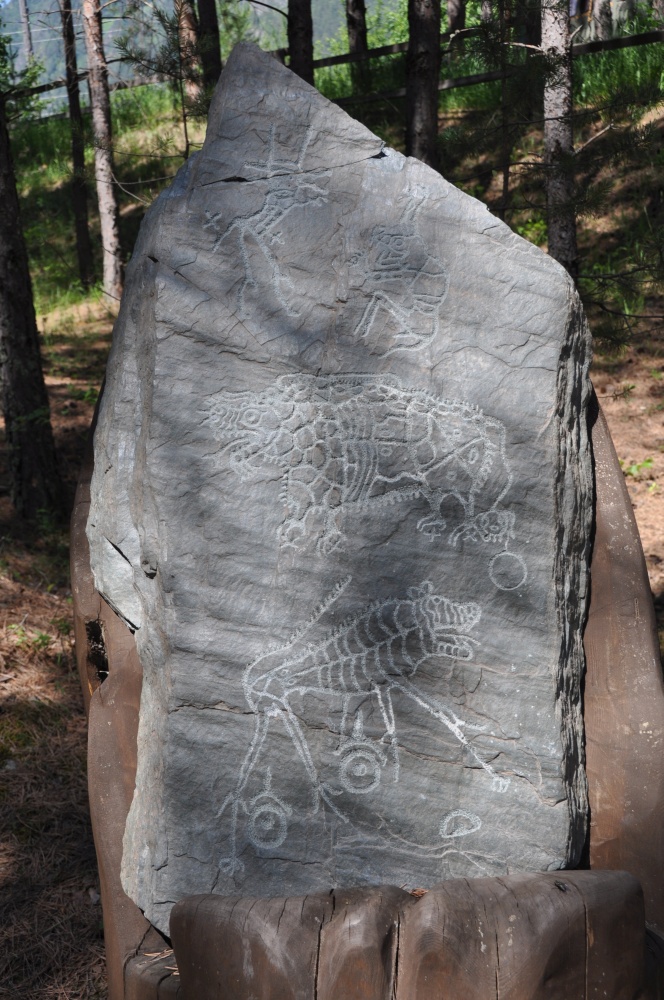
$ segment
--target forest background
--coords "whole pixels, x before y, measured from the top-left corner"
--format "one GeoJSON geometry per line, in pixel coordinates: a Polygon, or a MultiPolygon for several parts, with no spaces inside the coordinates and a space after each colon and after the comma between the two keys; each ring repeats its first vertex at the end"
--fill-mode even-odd
{"type": "MultiPolygon", "coordinates": [[[[44,504],[29,519],[17,517],[8,440],[0,438],[0,998],[105,998],[102,917],[85,788],[85,725],[73,655],[66,519],[103,376],[117,302],[109,286],[95,183],[100,141],[92,122],[82,15],[86,0],[74,1],[71,17],[82,107],[79,141],[84,163],[78,174],[72,163],[72,132],[66,88],[46,89],[66,75],[62,27],[63,0],[11,0],[0,7],[0,88],[6,108],[48,400],[42,424],[50,417],[64,493],[64,514],[44,504]],[[85,189],[89,252],[79,253],[75,204],[76,185],[85,189]],[[28,11],[33,57],[25,37],[28,11]]],[[[662,4],[629,0],[575,0],[567,21],[570,81],[569,142],[557,165],[578,250],[570,264],[587,309],[596,345],[592,376],[612,431],[640,529],[664,639],[664,40],[662,4]]],[[[451,181],[484,202],[522,236],[551,251],[543,99],[547,83],[563,65],[541,59],[538,0],[451,0],[442,13],[433,146],[419,151],[451,181]]],[[[206,94],[195,22],[186,35],[186,1],[113,0],[103,4],[103,34],[111,93],[110,183],[117,203],[117,264],[127,263],[145,210],[204,138],[206,94]]],[[[414,149],[408,98],[408,0],[366,0],[367,48],[388,49],[366,61],[334,62],[350,49],[344,0],[312,0],[315,86],[399,150],[414,149]]],[[[216,0],[222,62],[236,41],[247,38],[284,57],[289,40],[285,15],[250,0],[216,0]]],[[[271,0],[270,6],[286,9],[286,0],[271,0]]]]}

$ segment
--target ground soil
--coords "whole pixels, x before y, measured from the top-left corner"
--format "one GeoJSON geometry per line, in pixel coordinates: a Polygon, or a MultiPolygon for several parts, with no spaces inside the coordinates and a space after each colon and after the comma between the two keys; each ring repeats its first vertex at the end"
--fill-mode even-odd
{"type": "MultiPolygon", "coordinates": [[[[6,476],[0,464],[0,879],[0,998],[78,1000],[105,999],[102,921],[97,873],[86,798],[86,726],[73,654],[71,596],[68,573],[66,529],[46,522],[30,533],[13,521],[6,476]]],[[[643,542],[652,587],[660,615],[660,628],[664,628],[664,332],[632,345],[619,356],[598,354],[593,365],[593,378],[621,460],[643,542]]],[[[43,317],[40,322],[54,428],[63,472],[72,494],[104,368],[113,316],[101,302],[43,317]]]]}

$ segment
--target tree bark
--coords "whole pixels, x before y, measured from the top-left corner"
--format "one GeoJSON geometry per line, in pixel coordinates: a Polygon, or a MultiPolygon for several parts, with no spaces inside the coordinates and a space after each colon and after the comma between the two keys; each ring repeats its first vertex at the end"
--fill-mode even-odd
{"type": "Polygon", "coordinates": [[[19,9],[23,38],[25,53],[26,66],[34,59],[34,53],[28,7],[27,6],[27,0],[19,0],[19,9]]]}
{"type": "Polygon", "coordinates": [[[565,267],[576,282],[578,275],[578,257],[574,200],[572,102],[572,63],[567,0],[544,0],[542,8],[542,47],[548,64],[544,88],[544,161],[545,165],[549,254],[565,267]]]}
{"type": "Polygon", "coordinates": [[[208,94],[214,90],[221,74],[222,66],[220,48],[219,26],[215,0],[198,0],[199,48],[202,67],[203,85],[205,90],[208,94]]]}
{"type": "Polygon", "coordinates": [[[83,287],[87,290],[92,282],[92,253],[88,226],[87,189],[85,178],[85,150],[83,121],[81,109],[71,0],[59,0],[65,56],[66,76],[71,133],[73,173],[72,178],[72,204],[75,222],[76,245],[80,279],[83,287]]]}
{"type": "MultiPolygon", "coordinates": [[[[349,49],[349,53],[357,55],[366,55],[368,47],[365,0],[346,0],[346,15],[349,49]]],[[[356,93],[368,93],[371,89],[371,83],[370,68],[368,60],[364,60],[350,64],[353,88],[356,93]]]]}
{"type": "Polygon", "coordinates": [[[613,31],[611,0],[595,0],[594,8],[593,12],[594,16],[596,37],[601,40],[607,40],[612,37],[613,31]]]}
{"type": "Polygon", "coordinates": [[[438,133],[438,87],[441,59],[440,46],[441,0],[408,0],[409,36],[407,56],[406,109],[406,154],[418,158],[434,168],[438,167],[437,137],[438,133]]]}
{"type": "Polygon", "coordinates": [[[447,0],[448,31],[452,34],[457,31],[464,30],[466,25],[466,4],[465,0],[447,0]]]}
{"type": "Polygon", "coordinates": [[[198,63],[199,55],[199,28],[194,9],[190,0],[176,0],[175,9],[178,19],[178,33],[180,49],[180,63],[184,92],[190,109],[198,104],[202,97],[202,89],[198,63]]]}
{"type": "Polygon", "coordinates": [[[118,300],[121,296],[123,276],[119,236],[119,215],[113,175],[111,114],[107,64],[103,47],[102,22],[100,0],[82,0],[82,11],[88,66],[88,78],[91,102],[95,147],[95,174],[100,218],[103,259],[103,289],[108,296],[118,300]]]}
{"type": "Polygon", "coordinates": [[[290,58],[290,69],[311,85],[314,85],[313,54],[313,26],[311,8],[311,0],[288,0],[288,46],[290,58]]]}
{"type": "Polygon", "coordinates": [[[21,227],[19,205],[5,113],[4,98],[0,94],[0,383],[9,461],[11,499],[19,516],[33,520],[41,511],[62,513],[64,509],[64,492],[58,469],[50,418],[49,403],[43,376],[27,253],[21,227]]]}

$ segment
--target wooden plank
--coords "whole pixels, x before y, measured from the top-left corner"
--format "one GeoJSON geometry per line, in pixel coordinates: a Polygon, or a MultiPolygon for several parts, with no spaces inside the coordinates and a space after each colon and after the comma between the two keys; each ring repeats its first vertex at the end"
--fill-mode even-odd
{"type": "Polygon", "coordinates": [[[607,39],[575,44],[572,47],[572,55],[576,56],[601,51],[608,51],[664,41],[664,30],[657,29],[647,32],[607,39]]]}
{"type": "MultiPolygon", "coordinates": [[[[408,42],[387,45],[370,49],[365,53],[346,53],[314,60],[314,69],[330,66],[371,60],[372,59],[406,52],[408,48],[408,42]]],[[[455,39],[467,38],[480,35],[484,29],[479,27],[462,30],[454,34],[455,39]]],[[[440,35],[441,48],[448,44],[453,37],[448,31],[440,35]]],[[[288,50],[278,50],[281,57],[288,56],[288,50]]]]}
{"type": "Polygon", "coordinates": [[[201,896],[183,900],[173,908],[171,930],[185,999],[198,1000],[427,1000],[627,1000],[637,1000],[643,989],[645,933],[642,893],[637,881],[627,873],[575,871],[445,881],[418,900],[395,888],[355,889],[288,899],[262,900],[201,896]]]}
{"type": "Polygon", "coordinates": [[[312,1000],[316,982],[322,926],[332,917],[333,899],[328,893],[299,898],[263,900],[233,898],[210,895],[188,897],[173,907],[170,926],[184,997],[193,999],[261,997],[283,1000],[312,1000]]]}
{"type": "Polygon", "coordinates": [[[248,1000],[252,997],[298,1000],[390,1000],[392,992],[397,940],[396,929],[399,907],[413,897],[394,886],[331,891],[310,896],[268,900],[236,899],[212,895],[191,897],[177,903],[172,912],[170,928],[185,998],[200,1000],[248,1000]]]}
{"type": "Polygon", "coordinates": [[[551,873],[449,881],[433,888],[418,904],[405,907],[400,916],[396,1000],[506,1000],[635,1000],[642,988],[644,935],[643,904],[639,883],[626,873],[584,872],[551,873]]]}
{"type": "Polygon", "coordinates": [[[375,889],[362,888],[345,890],[337,890],[333,893],[334,911],[329,921],[324,925],[321,935],[316,1000],[339,1000],[352,997],[362,1000],[385,1000],[392,997],[397,956],[398,928],[398,911],[400,906],[413,898],[395,886],[375,889]]]}
{"type": "MultiPolygon", "coordinates": [[[[442,91],[494,81],[513,74],[504,74],[499,70],[461,77],[444,79],[438,83],[438,90],[442,91]]],[[[406,92],[405,87],[390,91],[378,92],[366,95],[359,95],[340,98],[332,102],[342,107],[356,103],[370,103],[382,100],[392,100],[405,98],[406,92]]]]}
{"type": "MultiPolygon", "coordinates": [[[[89,437],[90,445],[79,480],[71,522],[71,569],[77,662],[89,720],[88,758],[88,786],[92,824],[100,878],[109,989],[109,1000],[125,1000],[125,966],[140,949],[159,952],[167,947],[165,940],[149,923],[135,904],[124,892],[120,882],[120,868],[124,827],[135,786],[136,744],[142,671],[132,634],[96,592],[89,563],[89,550],[85,529],[89,508],[89,486],[92,473],[92,453],[93,423],[89,437]],[[92,624],[105,644],[109,667],[108,678],[101,684],[89,649],[88,629],[92,624]]],[[[144,997],[135,991],[136,999],[144,997]]]]}
{"type": "Polygon", "coordinates": [[[591,596],[588,622],[584,637],[587,665],[585,688],[586,763],[591,813],[590,840],[590,864],[593,869],[622,869],[630,872],[640,880],[645,894],[646,918],[660,934],[664,933],[664,688],[653,604],[644,557],[629,495],[605,421],[600,411],[592,431],[596,485],[596,529],[591,567],[591,596]]]}

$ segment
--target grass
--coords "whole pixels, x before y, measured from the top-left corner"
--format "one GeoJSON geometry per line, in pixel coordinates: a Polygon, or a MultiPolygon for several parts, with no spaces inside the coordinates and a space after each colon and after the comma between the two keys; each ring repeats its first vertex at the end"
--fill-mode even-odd
{"type": "Polygon", "coordinates": [[[0,579],[0,835],[0,997],[24,1000],[43,998],[73,1000],[105,997],[102,924],[98,879],[87,804],[86,769],[86,727],[73,652],[65,536],[61,534],[25,541],[5,535],[0,554],[2,565],[0,579]]]}
{"type": "MultiPolygon", "coordinates": [[[[15,521],[7,499],[6,473],[0,450],[0,998],[20,1000],[103,1000],[107,997],[99,884],[87,802],[86,761],[87,734],[80,685],[74,659],[68,533],[43,518],[31,534],[15,521]]],[[[72,496],[109,347],[112,314],[101,304],[93,302],[57,311],[41,319],[43,352],[55,436],[62,470],[72,496]]]]}
{"type": "MultiPolygon", "coordinates": [[[[20,121],[12,128],[12,147],[19,187],[23,225],[30,261],[36,310],[40,315],[85,302],[88,296],[80,286],[73,235],[74,227],[71,196],[70,132],[67,118],[20,121]]],[[[129,257],[145,208],[170,181],[183,161],[183,143],[172,92],[166,85],[153,84],[112,93],[116,174],[119,185],[120,233],[125,258],[129,257]]],[[[101,275],[101,248],[99,224],[94,193],[94,155],[90,119],[86,114],[86,178],[88,185],[90,226],[97,280],[101,275]]],[[[202,126],[195,122],[192,128],[194,140],[202,141],[202,126]]]]}

